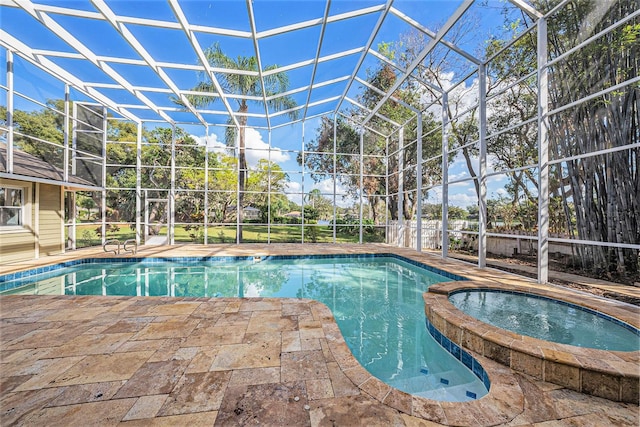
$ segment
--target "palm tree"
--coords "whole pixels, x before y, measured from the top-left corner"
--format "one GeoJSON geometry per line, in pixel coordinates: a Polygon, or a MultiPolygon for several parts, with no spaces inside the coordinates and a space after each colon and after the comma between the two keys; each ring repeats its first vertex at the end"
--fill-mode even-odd
{"type": "MultiPolygon", "coordinates": [[[[241,98],[236,98],[238,105],[238,119],[239,129],[232,126],[228,127],[225,134],[226,143],[229,147],[235,145],[237,132],[239,130],[239,135],[237,139],[239,166],[238,170],[239,196],[237,203],[237,212],[239,223],[237,234],[237,241],[242,243],[242,218],[244,193],[248,174],[245,150],[245,131],[247,123],[247,114],[248,108],[247,99],[241,98]]],[[[262,96],[263,92],[260,77],[256,75],[241,74],[233,73],[218,73],[216,76],[220,85],[225,93],[231,93],[246,96],[262,96]]],[[[254,57],[238,56],[235,60],[223,53],[218,43],[216,43],[204,51],[209,64],[213,67],[244,71],[258,72],[258,60],[254,57]]],[[[267,98],[286,92],[290,86],[287,74],[280,72],[271,74],[263,75],[264,91],[267,98]]],[[[282,96],[266,100],[269,108],[278,111],[289,110],[297,106],[294,99],[289,96],[282,96]]],[[[216,98],[206,95],[190,95],[186,97],[193,106],[197,108],[206,106],[213,102],[216,98]]],[[[201,73],[201,80],[192,91],[205,92],[215,92],[215,87],[206,74],[201,73]]],[[[298,110],[293,110],[287,114],[293,120],[298,119],[298,110]]],[[[264,73],[276,69],[278,65],[271,65],[264,68],[264,73]]]]}
{"type": "Polygon", "coordinates": [[[307,194],[306,199],[307,204],[311,205],[311,207],[315,209],[316,207],[315,205],[317,200],[321,199],[322,198],[322,194],[320,190],[318,189],[313,189],[307,194]]]}

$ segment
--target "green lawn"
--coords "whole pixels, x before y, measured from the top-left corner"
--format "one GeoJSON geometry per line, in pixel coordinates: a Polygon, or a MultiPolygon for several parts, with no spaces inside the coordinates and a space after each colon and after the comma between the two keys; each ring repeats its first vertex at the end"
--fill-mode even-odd
{"type": "MultiPolygon", "coordinates": [[[[302,236],[302,230],[300,226],[290,225],[272,225],[270,231],[271,243],[300,243],[302,236]]],[[[97,246],[101,244],[101,240],[97,231],[101,228],[97,225],[78,225],[76,229],[77,240],[76,244],[77,248],[92,246],[97,246]]],[[[333,243],[333,230],[328,226],[305,226],[305,243],[333,243]]],[[[234,224],[229,226],[213,226],[208,228],[208,243],[235,243],[236,239],[234,224]]],[[[243,226],[243,243],[268,243],[268,227],[264,225],[253,225],[249,224],[243,226]]],[[[203,243],[203,227],[186,230],[184,226],[175,226],[175,243],[203,243]]],[[[107,239],[117,239],[122,241],[135,238],[135,232],[127,225],[121,225],[117,231],[107,231],[107,239]]],[[[336,243],[358,243],[359,238],[358,234],[338,233],[336,235],[336,243]]],[[[365,233],[363,237],[364,242],[384,242],[384,236],[379,233],[371,234],[365,233]]],[[[160,233],[166,233],[166,228],[161,228],[160,233]]]]}

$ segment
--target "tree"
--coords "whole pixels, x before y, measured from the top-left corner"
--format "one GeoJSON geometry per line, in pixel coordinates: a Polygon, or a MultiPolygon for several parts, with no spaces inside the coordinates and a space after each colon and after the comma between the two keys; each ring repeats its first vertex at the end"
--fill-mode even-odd
{"type": "MultiPolygon", "coordinates": [[[[247,178],[246,188],[247,192],[245,196],[245,207],[250,205],[260,209],[262,213],[263,221],[267,223],[270,201],[274,202],[275,195],[282,193],[286,185],[289,181],[289,177],[277,163],[271,162],[265,159],[260,159],[247,178]]],[[[273,205],[280,206],[277,202],[273,205]]]]}
{"type": "Polygon", "coordinates": [[[316,211],[317,215],[317,219],[330,219],[333,215],[333,204],[331,200],[323,196],[319,189],[312,189],[306,196],[306,200],[307,206],[305,206],[305,218],[310,217],[307,213],[308,208],[310,207],[316,211]]]}
{"type": "MultiPolygon", "coordinates": [[[[537,65],[537,57],[535,49],[531,49],[534,35],[530,34],[518,40],[505,50],[506,44],[512,41],[495,38],[489,41],[486,50],[486,57],[496,57],[487,65],[488,94],[502,92],[491,100],[487,113],[487,123],[488,133],[497,135],[489,140],[487,146],[488,156],[494,169],[505,170],[508,181],[504,188],[511,200],[505,200],[501,197],[500,202],[515,211],[520,225],[526,230],[533,231],[538,220],[532,222],[530,212],[532,206],[537,207],[538,187],[537,165],[538,161],[537,121],[532,119],[536,117],[537,109],[537,81],[535,72],[537,65]],[[508,128],[513,128],[507,132],[503,131],[508,128]],[[519,123],[517,127],[512,126],[519,123]]],[[[518,26],[513,23],[506,23],[505,27],[512,29],[512,38],[518,37],[518,26]]]]}
{"type": "Polygon", "coordinates": [[[237,168],[237,162],[235,158],[220,153],[212,157],[216,158],[217,168],[209,170],[209,182],[215,183],[215,189],[209,191],[208,197],[209,199],[209,219],[213,222],[222,223],[231,221],[231,207],[237,205],[236,197],[237,181],[238,177],[237,168]]]}
{"type": "MultiPolygon", "coordinates": [[[[640,241],[640,149],[636,148],[640,141],[640,90],[637,85],[628,85],[614,92],[608,89],[636,77],[640,70],[640,25],[635,19],[595,38],[589,43],[549,67],[550,111],[591,95],[603,91],[602,95],[581,102],[550,116],[549,149],[551,159],[569,158],[550,169],[550,196],[552,205],[556,206],[561,201],[562,209],[555,209],[552,215],[563,214],[566,233],[579,240],[637,245],[640,241]],[[625,146],[631,147],[594,156],[584,154],[625,146]]],[[[598,34],[638,9],[638,1],[600,2],[596,0],[583,0],[569,3],[558,11],[549,22],[549,58],[557,58],[581,41],[598,34]]],[[[583,269],[608,276],[638,271],[638,250],[629,248],[611,248],[606,246],[574,244],[576,259],[583,269]]],[[[496,75],[501,78],[520,74],[521,62],[513,60],[518,57],[535,57],[536,47],[534,36],[520,39],[509,55],[497,58],[496,75]]],[[[533,105],[526,101],[517,104],[527,114],[535,114],[533,105]]],[[[527,153],[528,140],[524,138],[516,141],[518,151],[527,153]]],[[[541,10],[548,9],[546,0],[533,1],[535,7],[541,10]]],[[[550,218],[550,222],[557,224],[557,218],[550,218]]],[[[506,155],[501,161],[506,164],[506,155]]]]}
{"type": "MultiPolygon", "coordinates": [[[[174,140],[175,163],[181,166],[176,174],[175,188],[194,191],[182,191],[176,198],[175,221],[188,223],[202,219],[204,211],[204,201],[197,190],[204,190],[204,171],[205,147],[197,145],[195,141],[183,128],[175,128],[157,128],[150,130],[143,128],[141,158],[142,167],[141,188],[150,189],[149,197],[166,199],[171,186],[171,145],[174,140]]],[[[126,122],[114,121],[108,128],[108,139],[114,142],[107,145],[107,163],[121,165],[109,167],[107,177],[107,187],[116,189],[107,192],[107,201],[109,220],[135,222],[136,195],[133,190],[136,186],[136,152],[135,143],[137,132],[137,124],[126,122]]],[[[151,204],[149,214],[151,221],[166,214],[158,204],[151,204]]],[[[209,166],[214,172],[218,166],[218,159],[214,156],[210,156],[209,166]]]]}
{"type": "Polygon", "coordinates": [[[83,194],[78,194],[78,200],[77,204],[86,210],[87,218],[87,220],[89,220],[91,216],[91,210],[95,208],[96,204],[92,198],[88,197],[83,194]]]}
{"type": "Polygon", "coordinates": [[[316,201],[319,201],[322,197],[321,191],[318,189],[313,189],[305,196],[306,200],[306,203],[312,208],[316,208],[316,201]]]}
{"type": "MultiPolygon", "coordinates": [[[[41,160],[58,169],[61,173],[67,169],[71,174],[71,163],[64,164],[64,119],[65,103],[64,99],[47,99],[44,108],[38,110],[26,111],[18,109],[13,110],[13,118],[14,130],[13,143],[16,148],[29,154],[41,160]]],[[[94,183],[98,186],[102,185],[101,178],[102,169],[98,158],[101,154],[102,144],[101,137],[95,139],[95,129],[92,127],[95,121],[93,117],[88,118],[87,111],[92,111],[87,108],[99,108],[94,106],[88,107],[78,107],[78,116],[81,121],[76,122],[76,137],[75,148],[70,144],[70,148],[76,150],[77,156],[75,162],[77,175],[94,183]],[[86,128],[91,129],[92,137],[87,138],[86,128]],[[86,152],[95,157],[93,159],[87,160],[86,152]],[[88,128],[85,123],[92,123],[88,128]]],[[[99,192],[86,193],[91,196],[99,211],[102,207],[102,200],[99,192]]],[[[7,118],[7,108],[0,105],[0,117],[7,118]]],[[[67,130],[70,136],[74,127],[72,119],[67,130]]],[[[100,129],[101,123],[96,127],[100,129]]]]}
{"type": "MultiPolygon", "coordinates": [[[[15,109],[13,113],[14,135],[14,145],[20,149],[42,160],[59,168],[64,169],[63,161],[64,157],[61,147],[64,142],[64,100],[47,99],[46,103],[47,107],[40,110],[26,111],[15,109]],[[38,141],[32,138],[37,138],[48,143],[38,141]]],[[[0,117],[7,118],[7,110],[5,106],[0,106],[0,117]]]]}
{"type": "MultiPolygon", "coordinates": [[[[333,156],[325,155],[333,152],[334,139],[333,120],[323,117],[315,139],[306,145],[305,163],[311,171],[311,175],[317,182],[335,173],[340,183],[346,187],[352,197],[358,197],[360,190],[360,169],[363,174],[363,192],[370,206],[374,223],[378,222],[378,206],[383,195],[389,199],[388,207],[391,219],[398,219],[400,199],[404,202],[403,210],[405,219],[411,219],[415,213],[415,191],[406,191],[416,187],[415,169],[409,167],[417,157],[417,137],[416,120],[410,121],[416,114],[404,104],[411,105],[421,110],[419,93],[414,87],[405,85],[395,91],[392,99],[387,100],[379,109],[379,113],[397,123],[409,123],[405,126],[402,156],[399,160],[397,155],[390,156],[386,163],[378,157],[382,154],[388,155],[386,139],[370,132],[364,134],[365,139],[362,166],[359,161],[360,147],[360,131],[351,123],[361,123],[367,111],[355,110],[351,112],[352,121],[340,116],[336,118],[336,166],[334,171],[333,156]],[[403,184],[406,194],[398,194],[399,185],[398,174],[392,174],[386,180],[387,167],[389,171],[405,169],[403,184]]],[[[372,110],[382,98],[381,94],[391,89],[398,79],[392,67],[386,62],[376,68],[367,70],[367,80],[375,89],[366,86],[358,101],[364,106],[372,110]]],[[[428,132],[437,126],[430,113],[423,113],[423,134],[430,134],[423,138],[422,154],[424,159],[432,157],[441,150],[441,137],[439,132],[428,132]]],[[[390,134],[395,130],[389,122],[378,117],[374,116],[367,125],[385,134],[390,134]]],[[[379,52],[392,59],[396,53],[393,44],[381,43],[378,47],[379,52]]],[[[427,164],[423,171],[424,182],[438,173],[427,164]]],[[[397,150],[397,140],[394,147],[388,149],[392,152],[397,150]]],[[[302,157],[298,155],[298,162],[302,163],[302,157]]]]}
{"type": "MultiPolygon", "coordinates": [[[[227,73],[218,73],[217,77],[220,85],[225,92],[244,96],[239,98],[235,98],[238,104],[237,117],[239,128],[237,133],[235,127],[227,127],[226,139],[227,145],[235,145],[237,140],[239,168],[238,166],[239,198],[237,205],[237,212],[240,224],[237,230],[237,241],[242,243],[242,213],[244,198],[247,182],[247,167],[245,149],[245,131],[247,124],[248,105],[246,96],[259,96],[266,95],[268,107],[277,111],[286,110],[292,119],[297,119],[298,111],[292,109],[297,105],[291,96],[281,96],[269,98],[287,91],[289,86],[288,75],[279,71],[262,75],[263,87],[259,76],[253,74],[237,73],[231,71],[227,73]]],[[[204,52],[210,66],[233,70],[258,72],[258,60],[254,57],[238,56],[235,60],[223,52],[217,42],[204,52]]],[[[216,98],[206,93],[216,93],[215,87],[207,75],[201,72],[200,76],[201,80],[192,90],[204,93],[200,95],[187,95],[189,102],[195,107],[204,107],[214,102],[216,98]]],[[[277,69],[276,64],[265,67],[262,71],[267,72],[277,69]]]]}
{"type": "MultiPolygon", "coordinates": [[[[384,153],[388,155],[387,164],[377,162],[374,157],[365,158],[364,170],[371,175],[364,178],[364,190],[368,197],[374,221],[376,222],[376,207],[380,199],[379,194],[384,194],[388,191],[388,205],[391,218],[398,219],[399,205],[402,200],[404,217],[409,220],[415,216],[417,187],[416,163],[417,155],[417,123],[415,112],[408,105],[422,112],[422,128],[423,132],[422,155],[423,159],[431,158],[441,152],[441,132],[430,132],[437,127],[432,114],[424,111],[419,88],[410,81],[396,89],[378,111],[380,115],[399,123],[405,124],[403,136],[401,156],[389,155],[399,149],[399,141],[392,139],[388,152],[385,147],[386,141],[381,136],[372,135],[373,143],[367,144],[368,153],[384,153]],[[383,179],[372,175],[385,176],[387,168],[391,171],[404,170],[403,181],[404,194],[399,194],[399,174],[390,174],[387,183],[383,179]]],[[[388,93],[397,81],[397,74],[389,63],[384,62],[378,67],[367,71],[369,83],[376,88],[366,87],[358,101],[371,110],[379,103],[382,97],[381,93],[388,93]]],[[[390,60],[406,54],[402,43],[379,43],[378,48],[379,52],[390,60]]],[[[374,115],[368,125],[387,134],[397,130],[389,121],[374,115]]],[[[431,177],[438,175],[432,164],[425,164],[422,171],[423,185],[428,185],[431,177]]],[[[361,119],[355,112],[356,121],[361,119]]]]}
{"type": "Polygon", "coordinates": [[[449,219],[460,219],[465,220],[468,216],[468,212],[466,209],[456,206],[449,206],[448,209],[448,213],[449,219]]]}
{"type": "MultiPolygon", "coordinates": [[[[478,139],[478,106],[468,109],[469,105],[473,103],[474,93],[478,88],[473,85],[467,87],[463,85],[457,89],[449,91],[447,105],[445,113],[451,120],[448,140],[450,157],[449,162],[454,160],[455,155],[461,155],[473,182],[478,199],[480,191],[478,176],[474,166],[473,159],[479,155],[478,144],[469,144],[478,139]],[[459,149],[458,154],[454,154],[455,149],[459,149]]],[[[463,75],[468,72],[469,63],[450,49],[440,45],[430,52],[415,72],[422,80],[430,83],[437,88],[449,88],[452,84],[452,74],[463,75]]],[[[403,50],[398,56],[401,66],[407,68],[432,40],[419,31],[411,31],[402,35],[400,43],[403,50]]],[[[477,37],[476,20],[465,14],[451,32],[447,35],[447,39],[452,43],[459,46],[464,45],[467,37],[477,37]]],[[[440,92],[428,85],[416,85],[416,92],[422,94],[424,98],[435,100],[440,97],[440,92]]],[[[442,152],[441,138],[435,154],[442,152]]]]}

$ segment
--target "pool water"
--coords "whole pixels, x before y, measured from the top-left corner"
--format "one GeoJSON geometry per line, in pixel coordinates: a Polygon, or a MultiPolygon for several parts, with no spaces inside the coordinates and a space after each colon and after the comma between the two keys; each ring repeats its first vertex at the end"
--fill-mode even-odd
{"type": "Polygon", "coordinates": [[[539,339],[582,347],[615,351],[640,351],[640,336],[635,328],[603,314],[572,304],[535,295],[521,293],[492,290],[469,290],[452,293],[449,298],[453,305],[467,314],[494,326],[539,339]]]}
{"type": "Polygon", "coordinates": [[[476,375],[435,341],[427,331],[422,294],[430,285],[451,279],[395,258],[387,257],[353,259],[345,258],[313,258],[223,261],[192,263],[173,262],[161,263],[135,262],[79,265],[48,273],[46,278],[12,289],[11,293],[85,295],[119,295],[197,297],[283,297],[309,298],[322,302],[330,308],[352,353],[370,373],[391,386],[412,394],[443,401],[467,401],[484,396],[487,392],[485,385],[476,375]]]}

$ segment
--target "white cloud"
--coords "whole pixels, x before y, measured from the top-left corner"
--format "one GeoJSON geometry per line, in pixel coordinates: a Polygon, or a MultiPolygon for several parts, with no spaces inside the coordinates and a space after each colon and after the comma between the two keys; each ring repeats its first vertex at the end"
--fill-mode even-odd
{"type": "Polygon", "coordinates": [[[471,195],[463,193],[458,193],[456,194],[450,194],[448,198],[450,205],[458,206],[464,208],[471,205],[478,205],[478,200],[475,194],[471,195]]]}
{"type": "MultiPolygon", "coordinates": [[[[343,208],[352,206],[357,200],[347,195],[346,196],[347,190],[340,182],[336,182],[335,193],[336,191],[336,205],[343,208]]],[[[333,201],[334,184],[333,180],[329,178],[318,182],[315,182],[310,190],[316,189],[320,190],[324,197],[328,198],[333,201]]]]}
{"type": "MultiPolygon", "coordinates": [[[[436,80],[440,82],[436,86],[440,85],[445,91],[449,91],[448,96],[448,101],[450,109],[453,113],[465,111],[473,105],[478,104],[478,91],[479,83],[477,79],[472,80],[470,84],[464,82],[452,89],[453,85],[458,82],[454,80],[456,76],[454,72],[439,72],[437,79],[431,78],[427,80],[436,80]]],[[[432,105],[434,98],[428,90],[424,89],[420,99],[425,105],[430,105],[427,111],[433,113],[434,117],[438,118],[442,117],[442,107],[439,101],[432,105]]]]}
{"type": "MultiPolygon", "coordinates": [[[[323,194],[333,194],[334,190],[334,181],[331,179],[326,179],[313,184],[313,189],[319,189],[323,194]]],[[[342,194],[346,192],[346,189],[338,182],[336,182],[336,194],[342,194]]]]}
{"type": "MultiPolygon", "coordinates": [[[[470,176],[470,174],[465,169],[465,171],[458,173],[449,173],[448,178],[449,182],[454,181],[465,178],[469,178],[470,176]]],[[[449,184],[452,185],[456,185],[454,184],[449,184]]]]}
{"type": "Polygon", "coordinates": [[[227,149],[226,145],[222,142],[218,141],[217,136],[218,135],[213,134],[206,136],[202,136],[190,135],[196,141],[198,145],[205,145],[208,151],[218,153],[225,153],[227,149]]]}
{"type": "Polygon", "coordinates": [[[289,160],[290,158],[289,154],[277,147],[273,147],[273,145],[269,151],[269,144],[262,140],[262,135],[256,130],[252,128],[246,128],[245,133],[246,158],[249,166],[252,167],[256,165],[260,159],[270,160],[277,163],[281,163],[289,160]]]}
{"type": "Polygon", "coordinates": [[[291,181],[285,184],[284,192],[287,198],[291,201],[299,205],[303,204],[302,203],[302,196],[301,191],[302,187],[300,183],[295,181],[291,181]]]}
{"type": "Polygon", "coordinates": [[[285,190],[284,188],[285,193],[300,193],[302,188],[302,187],[301,183],[294,181],[289,181],[285,186],[285,190]]]}
{"type": "MultiPolygon", "coordinates": [[[[252,128],[246,128],[245,133],[246,159],[249,167],[254,167],[260,159],[270,160],[277,163],[289,161],[290,157],[288,153],[284,152],[279,147],[272,147],[269,151],[269,144],[263,141],[262,136],[258,131],[252,128]]],[[[207,136],[202,136],[190,135],[199,145],[206,145],[209,152],[222,153],[228,153],[228,148],[224,142],[219,141],[216,134],[212,134],[207,136]]]]}

